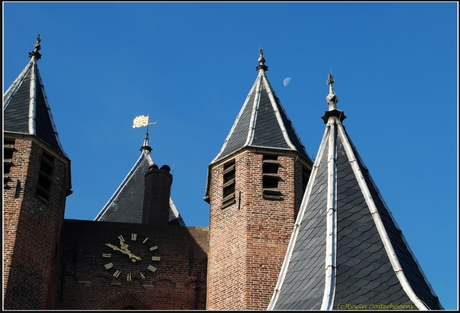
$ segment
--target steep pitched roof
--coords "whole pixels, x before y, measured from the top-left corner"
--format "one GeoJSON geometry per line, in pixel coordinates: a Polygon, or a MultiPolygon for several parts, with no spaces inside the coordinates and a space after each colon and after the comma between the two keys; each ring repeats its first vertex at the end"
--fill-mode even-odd
{"type": "Polygon", "coordinates": [[[334,78],[330,74],[327,82],[330,86],[330,92],[326,98],[330,108],[322,118],[327,125],[302,203],[275,290],[268,309],[273,310],[343,309],[379,309],[402,309],[442,309],[441,305],[391,214],[351,140],[341,122],[347,117],[336,106],[338,98],[333,89],[334,78]]]}
{"type": "Polygon", "coordinates": [[[254,84],[249,93],[218,155],[214,159],[211,163],[212,164],[246,147],[264,148],[296,151],[306,159],[310,159],[293,126],[267,78],[266,73],[268,68],[265,64],[265,60],[263,56],[263,50],[261,49],[256,69],[259,73],[254,84]]]}
{"type": "Polygon", "coordinates": [[[41,47],[40,44],[41,38],[39,34],[33,51],[29,53],[30,60],[24,69],[8,89],[3,96],[4,108],[4,131],[14,133],[32,135],[36,136],[56,151],[67,157],[61,145],[48,102],[38,67],[37,62],[41,57],[39,51],[41,47]]]}
{"type": "MultiPolygon", "coordinates": [[[[148,140],[148,133],[146,133],[143,146],[141,148],[141,154],[130,171],[108,201],[95,218],[94,221],[107,221],[114,222],[137,223],[142,223],[142,216],[144,200],[144,175],[148,170],[149,166],[154,164],[153,160],[150,153],[152,149],[149,145],[148,140]]],[[[175,225],[186,226],[172,199],[170,197],[169,220],[169,225],[175,225]]]]}

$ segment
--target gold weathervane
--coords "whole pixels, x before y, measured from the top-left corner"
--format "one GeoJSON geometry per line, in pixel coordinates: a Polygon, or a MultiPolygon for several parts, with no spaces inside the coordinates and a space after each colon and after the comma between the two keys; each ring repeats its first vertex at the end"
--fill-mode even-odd
{"type": "Polygon", "coordinates": [[[151,124],[157,124],[157,122],[149,123],[149,115],[139,115],[134,118],[132,127],[135,128],[143,127],[147,126],[151,124]]]}

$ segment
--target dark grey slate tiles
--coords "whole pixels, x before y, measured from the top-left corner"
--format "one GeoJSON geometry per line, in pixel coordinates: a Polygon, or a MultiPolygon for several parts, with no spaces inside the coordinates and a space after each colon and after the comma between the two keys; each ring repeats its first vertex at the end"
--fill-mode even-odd
{"type": "MultiPolygon", "coordinates": [[[[21,85],[19,89],[15,93],[10,95],[12,97],[6,108],[4,108],[4,131],[21,133],[25,134],[29,134],[29,113],[30,89],[30,80],[28,79],[30,72],[28,72],[25,80],[21,85]]],[[[5,96],[4,101],[6,102],[5,96]]]]}
{"type": "Polygon", "coordinates": [[[142,217],[144,197],[144,174],[148,171],[149,163],[147,158],[143,152],[132,170],[125,179],[125,180],[118,188],[96,219],[98,221],[120,222],[133,223],[142,223],[142,217]]]}
{"type": "MultiPolygon", "coordinates": [[[[94,220],[97,221],[104,221],[126,223],[142,223],[142,219],[144,200],[145,185],[144,182],[144,174],[148,171],[149,165],[153,163],[150,154],[142,148],[142,153],[128,174],[108,201],[98,214],[94,220]]],[[[171,199],[170,198],[169,219],[169,225],[185,226],[185,223],[171,199]]]]}
{"type": "Polygon", "coordinates": [[[252,92],[246,101],[240,113],[237,117],[235,123],[232,128],[224,145],[224,149],[221,151],[216,159],[216,161],[225,157],[237,151],[246,145],[246,143],[250,129],[250,124],[253,108],[255,94],[256,93],[252,92]]]}
{"type": "Polygon", "coordinates": [[[254,129],[254,136],[252,141],[249,145],[253,146],[268,147],[273,147],[286,149],[290,149],[283,135],[280,124],[279,125],[273,105],[269,97],[266,88],[262,88],[260,91],[260,96],[254,129]]]}
{"type": "Polygon", "coordinates": [[[338,135],[337,142],[338,151],[337,156],[337,256],[336,287],[334,308],[345,303],[353,305],[369,305],[378,303],[385,304],[393,303],[414,305],[405,293],[394,272],[370,212],[342,144],[342,139],[338,135]],[[380,289],[381,293],[375,292],[380,289]],[[387,290],[389,294],[384,293],[387,290]]]}
{"type": "Polygon", "coordinates": [[[310,161],[310,159],[293,126],[285,111],[266,77],[265,73],[260,72],[244,103],[225,141],[221,150],[212,163],[220,160],[245,147],[251,147],[297,151],[301,156],[310,161]]]}
{"type": "Polygon", "coordinates": [[[318,158],[307,190],[311,189],[310,194],[304,196],[299,213],[302,218],[295,242],[291,241],[288,251],[292,251],[286,260],[277,286],[280,290],[276,292],[269,309],[284,310],[320,309],[326,290],[325,280],[329,279],[335,288],[332,309],[340,309],[357,307],[369,309],[389,308],[417,309],[412,291],[430,309],[442,308],[438,300],[429,285],[378,191],[360,157],[341,124],[336,122],[338,133],[332,133],[333,126],[329,125],[320,147],[318,158]],[[327,190],[333,190],[336,185],[336,268],[334,277],[326,277],[326,228],[327,190]],[[396,255],[396,260],[402,266],[404,277],[410,283],[410,288],[403,287],[402,283],[396,274],[385,246],[387,238],[396,255]],[[328,186],[328,166],[326,157],[329,149],[334,149],[336,157],[334,186],[328,186]],[[369,207],[376,208],[385,230],[380,232],[369,207]],[[356,157],[359,173],[353,169],[352,162],[356,157]],[[347,155],[347,151],[352,151],[352,155],[347,155]],[[332,138],[333,147],[329,147],[332,138]],[[366,200],[370,192],[371,197],[366,200]]]}
{"type": "Polygon", "coordinates": [[[325,281],[325,268],[324,264],[326,255],[326,213],[324,209],[326,204],[327,188],[327,152],[320,157],[320,164],[315,176],[309,177],[315,181],[308,203],[303,203],[304,207],[299,209],[305,211],[300,223],[296,241],[291,243],[295,245],[295,248],[290,256],[288,268],[280,291],[278,299],[273,309],[278,310],[291,310],[320,309],[324,291],[325,281]]]}
{"type": "Polygon", "coordinates": [[[6,105],[3,110],[4,118],[4,131],[23,134],[34,135],[55,150],[65,156],[66,155],[60,143],[49,105],[46,96],[43,85],[37,65],[32,59],[4,95],[4,102],[6,105]],[[30,101],[35,98],[35,102],[30,101]],[[31,105],[34,106],[31,111],[31,105]]]}
{"type": "Polygon", "coordinates": [[[430,309],[442,309],[442,307],[437,296],[433,292],[430,285],[424,275],[408,245],[402,234],[402,232],[397,226],[390,212],[387,208],[380,194],[371,177],[369,172],[364,165],[362,160],[353,144],[351,143],[354,153],[357,157],[358,164],[362,169],[362,173],[370,192],[388,236],[395,252],[398,260],[406,278],[417,297],[430,309]]]}

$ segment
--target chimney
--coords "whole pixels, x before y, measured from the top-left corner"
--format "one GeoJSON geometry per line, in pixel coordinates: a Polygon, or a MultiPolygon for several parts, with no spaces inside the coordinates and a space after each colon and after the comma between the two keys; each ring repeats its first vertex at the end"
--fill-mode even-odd
{"type": "Polygon", "coordinates": [[[169,219],[169,209],[170,195],[172,180],[172,175],[169,173],[171,168],[167,165],[163,165],[159,170],[157,164],[152,164],[144,176],[145,186],[142,220],[142,224],[161,225],[168,225],[169,219]]]}

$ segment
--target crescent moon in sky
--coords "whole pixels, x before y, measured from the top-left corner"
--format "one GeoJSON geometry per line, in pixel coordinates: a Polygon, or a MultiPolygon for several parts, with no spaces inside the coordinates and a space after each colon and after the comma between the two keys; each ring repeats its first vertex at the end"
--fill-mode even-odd
{"type": "Polygon", "coordinates": [[[288,77],[284,79],[283,82],[284,86],[287,86],[291,80],[291,77],[288,77]]]}

